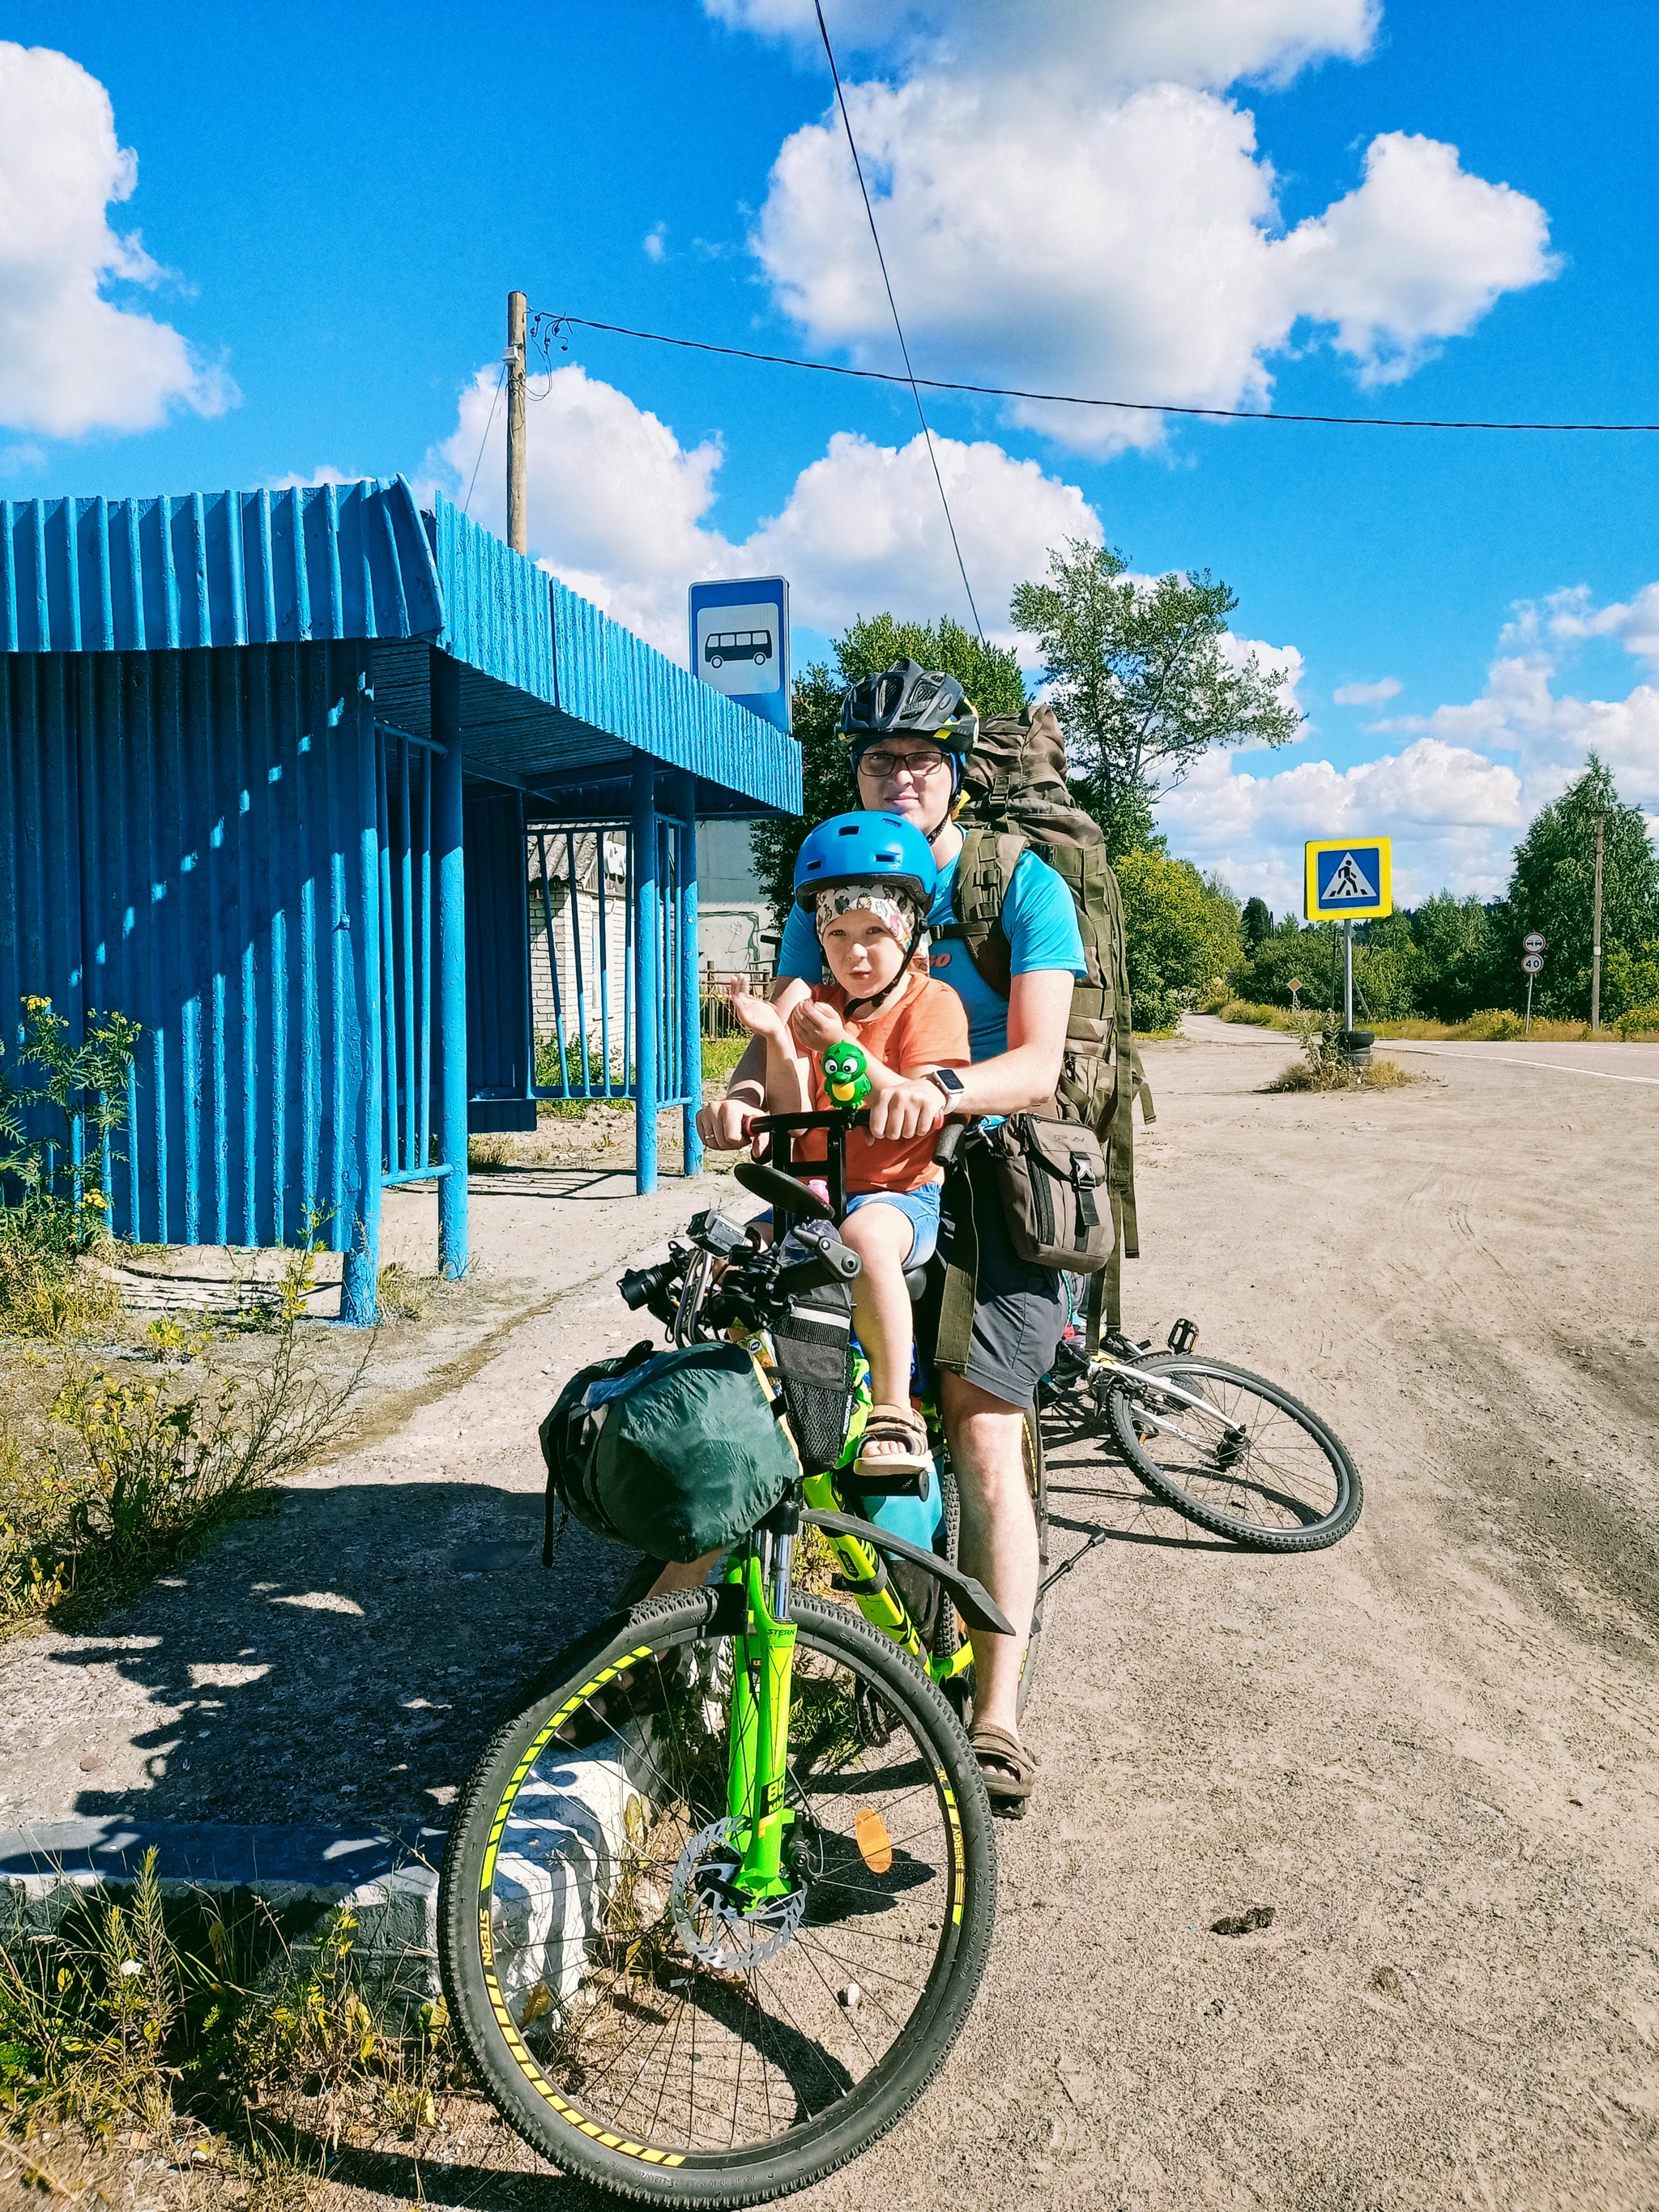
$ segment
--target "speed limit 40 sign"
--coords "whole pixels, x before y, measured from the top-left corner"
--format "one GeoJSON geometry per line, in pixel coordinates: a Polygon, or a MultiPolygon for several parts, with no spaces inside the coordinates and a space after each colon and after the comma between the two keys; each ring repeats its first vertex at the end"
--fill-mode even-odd
{"type": "Polygon", "coordinates": [[[1524,956],[1521,964],[1523,971],[1529,975],[1535,975],[1541,972],[1544,963],[1541,954],[1529,951],[1524,956]]]}

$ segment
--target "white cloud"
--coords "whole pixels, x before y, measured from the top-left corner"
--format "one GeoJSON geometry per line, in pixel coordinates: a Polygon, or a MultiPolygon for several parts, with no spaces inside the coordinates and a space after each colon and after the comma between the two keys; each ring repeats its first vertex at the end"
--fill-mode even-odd
{"type": "MultiPolygon", "coordinates": [[[[1266,406],[1272,389],[1267,362],[1304,326],[1326,331],[1370,383],[1404,377],[1448,337],[1470,331],[1502,294],[1553,275],[1544,210],[1522,193],[1464,173],[1455,147],[1395,131],[1373,139],[1356,189],[1285,236],[1272,163],[1257,151],[1254,117],[1216,89],[1246,71],[1282,76],[1319,54],[1363,54],[1376,10],[1343,0],[1212,0],[1017,10],[984,0],[940,1],[904,17],[895,78],[847,84],[847,98],[908,333],[927,365],[975,380],[1204,407],[1266,406]]],[[[891,321],[837,114],[831,107],[780,149],[752,242],[780,304],[817,347],[844,347],[863,365],[893,367],[891,321]]],[[[1097,454],[1159,442],[1163,417],[1017,401],[1010,419],[1097,454]]],[[[708,0],[727,21],[786,30],[801,19],[783,0],[708,0]]]]}
{"type": "Polygon", "coordinates": [[[1618,640],[1632,654],[1650,661],[1659,662],[1659,581],[1643,587],[1630,602],[1594,609],[1588,587],[1578,586],[1551,594],[1546,601],[1546,621],[1549,635],[1560,641],[1611,636],[1618,640]]]}
{"type": "Polygon", "coordinates": [[[1367,734],[1409,740],[1401,750],[1340,771],[1328,761],[1304,760],[1274,773],[1252,774],[1229,754],[1206,755],[1182,788],[1159,804],[1158,819],[1177,852],[1219,870],[1238,891],[1260,893],[1279,909],[1300,906],[1300,847],[1306,838],[1384,833],[1395,838],[1396,898],[1410,903],[1442,887],[1492,896],[1504,889],[1517,833],[1579,773],[1592,748],[1607,762],[1625,799],[1659,814],[1659,690],[1644,682],[1615,700],[1582,698],[1560,689],[1563,657],[1583,637],[1615,637],[1638,659],[1655,653],[1659,585],[1648,585],[1628,602],[1598,610],[1581,587],[1519,605],[1503,632],[1480,698],[1372,723],[1367,734]]]}
{"type": "Polygon", "coordinates": [[[1405,901],[1425,896],[1447,882],[1488,893],[1501,888],[1514,832],[1522,825],[1521,780],[1515,771],[1468,749],[1425,737],[1401,751],[1340,770],[1327,760],[1310,760],[1269,775],[1250,774],[1230,754],[1206,754],[1179,791],[1160,802],[1157,816],[1176,853],[1219,872],[1240,896],[1261,895],[1279,910],[1300,906],[1302,848],[1304,841],[1352,834],[1389,835],[1395,840],[1396,897],[1405,901]]]}
{"type": "Polygon", "coordinates": [[[265,489],[274,490],[358,483],[374,472],[368,471],[343,471],[331,464],[321,464],[307,474],[292,471],[268,481],[265,489]]]}
{"type": "MultiPolygon", "coordinates": [[[[989,78],[1015,69],[1023,73],[1081,72],[1096,82],[1141,83],[1162,79],[1219,88],[1241,78],[1259,76],[1283,84],[1305,65],[1331,56],[1359,60],[1370,49],[1380,15],[1379,0],[1045,0],[1042,7],[1011,7],[1006,0],[836,0],[830,26],[841,60],[857,53],[896,57],[915,66],[974,66],[989,78]]],[[[732,27],[789,40],[805,52],[819,46],[812,0],[703,0],[706,13],[732,27]]]]}
{"type": "MultiPolygon", "coordinates": [[[[925,446],[920,435],[896,449],[843,432],[798,477],[780,512],[738,544],[707,524],[724,449],[712,438],[689,451],[657,416],[573,364],[553,372],[544,398],[528,407],[527,489],[530,547],[563,580],[678,659],[685,659],[685,587],[699,577],[778,570],[790,577],[794,618],[819,630],[836,630],[855,614],[890,606],[922,617],[968,614],[925,446]]],[[[939,466],[955,508],[963,556],[988,631],[1003,636],[1012,585],[1044,571],[1048,549],[1066,536],[1101,543],[1101,522],[1079,490],[988,442],[935,439],[939,466]]],[[[428,459],[453,496],[465,500],[495,397],[496,371],[483,368],[462,393],[457,429],[428,459]]],[[[504,526],[505,409],[495,405],[470,511],[498,530],[504,526]]]]}
{"type": "Polygon", "coordinates": [[[153,286],[165,276],[136,234],[120,236],[108,226],[106,208],[130,198],[137,183],[137,156],[118,144],[109,95],[95,78],[64,53],[0,41],[0,424],[56,437],[74,437],[95,430],[130,432],[156,427],[176,404],[210,416],[236,402],[235,387],[221,371],[199,366],[179,331],[151,317],[115,305],[103,295],[111,282],[153,286]]]}
{"type": "Polygon", "coordinates": [[[1555,274],[1559,264],[1547,251],[1547,220],[1540,204],[1504,184],[1492,185],[1462,170],[1456,148],[1421,137],[1391,131],[1376,137],[1367,149],[1364,183],[1320,216],[1303,222],[1279,247],[1285,298],[1317,322],[1336,325],[1335,344],[1359,362],[1364,384],[1399,382],[1439,350],[1440,341],[1469,331],[1505,291],[1527,288],[1555,274]]]}
{"type": "Polygon", "coordinates": [[[1383,703],[1398,695],[1402,688],[1400,679],[1389,677],[1373,683],[1361,682],[1337,687],[1332,695],[1334,703],[1342,706],[1368,706],[1383,703]]]}
{"type": "Polygon", "coordinates": [[[654,263],[660,263],[666,255],[666,224],[659,220],[645,236],[641,242],[643,250],[648,258],[654,263]]]}

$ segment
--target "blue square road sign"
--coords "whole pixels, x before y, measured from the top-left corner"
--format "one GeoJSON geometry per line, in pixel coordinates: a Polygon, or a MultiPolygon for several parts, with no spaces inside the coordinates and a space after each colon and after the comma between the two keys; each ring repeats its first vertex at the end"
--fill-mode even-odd
{"type": "Polygon", "coordinates": [[[782,576],[702,581],[689,587],[690,665],[696,677],[787,734],[790,732],[790,690],[788,585],[782,576]]]}

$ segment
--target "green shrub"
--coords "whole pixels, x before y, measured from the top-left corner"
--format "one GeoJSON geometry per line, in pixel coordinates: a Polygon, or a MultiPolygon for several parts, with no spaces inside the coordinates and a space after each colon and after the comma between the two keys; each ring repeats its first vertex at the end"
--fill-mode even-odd
{"type": "Polygon", "coordinates": [[[1123,854],[1115,864],[1124,905],[1126,941],[1135,1029],[1142,1035],[1173,1030],[1182,1012],[1212,992],[1226,968],[1237,959],[1241,943],[1238,905],[1218,882],[1204,878],[1194,865],[1141,848],[1123,854]]]}
{"type": "Polygon", "coordinates": [[[109,1325],[119,1310],[118,1294],[80,1266],[84,1255],[107,1239],[107,1201],[100,1185],[105,1157],[116,1160],[111,1140],[125,1123],[127,1078],[141,1030],[124,1014],[88,1012],[82,1044],[71,1045],[69,1024],[43,995],[26,994],[21,1000],[21,1037],[9,1069],[0,1070],[0,1333],[55,1338],[109,1325]]]}
{"type": "Polygon", "coordinates": [[[1659,1033],[1659,999],[1650,1003],[1632,1006],[1621,1014],[1614,1026],[1619,1035],[1623,1038],[1646,1037],[1659,1033]]]}

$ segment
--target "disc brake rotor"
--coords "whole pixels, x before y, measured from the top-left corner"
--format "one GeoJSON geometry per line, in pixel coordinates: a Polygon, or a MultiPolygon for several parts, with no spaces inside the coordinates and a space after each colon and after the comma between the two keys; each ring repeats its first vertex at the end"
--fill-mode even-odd
{"type": "Polygon", "coordinates": [[[799,1886],[785,1895],[751,1901],[736,1887],[742,1857],[737,1844],[742,1824],[727,1815],[705,1826],[688,1842],[677,1862],[670,1888],[670,1911],[681,1942],[690,1957],[716,1970],[744,1972],[765,1963],[784,1947],[799,1925],[805,1905],[805,1889],[799,1886]]]}

